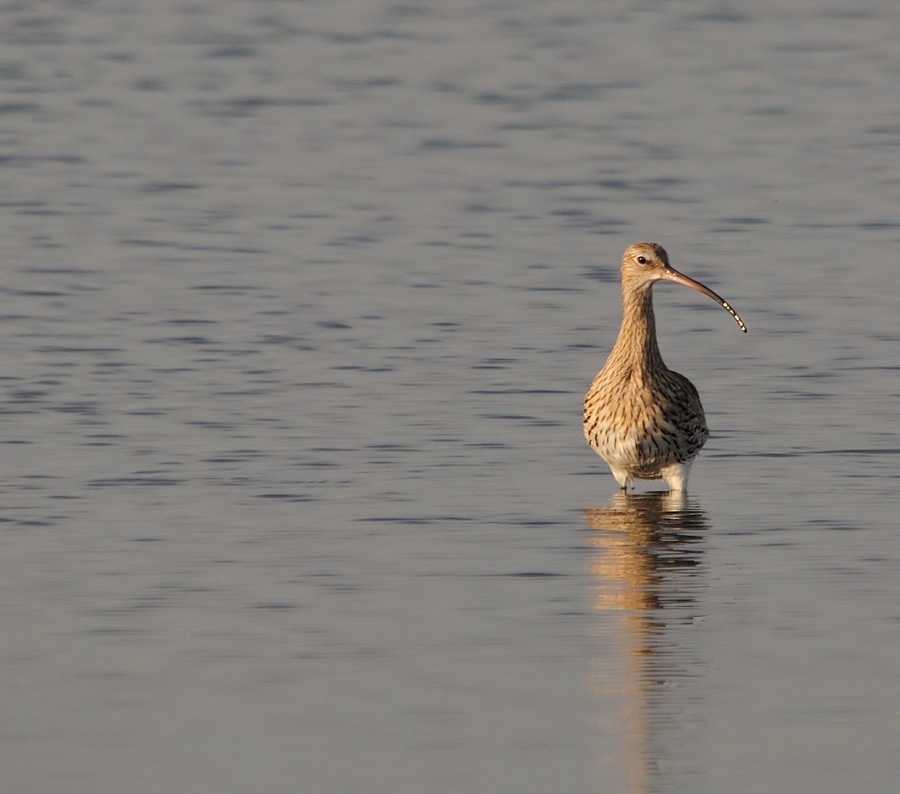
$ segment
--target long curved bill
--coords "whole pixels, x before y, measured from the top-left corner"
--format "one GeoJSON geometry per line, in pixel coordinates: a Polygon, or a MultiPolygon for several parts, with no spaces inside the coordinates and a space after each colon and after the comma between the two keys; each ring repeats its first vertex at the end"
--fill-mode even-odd
{"type": "Polygon", "coordinates": [[[729,303],[716,293],[701,283],[683,274],[669,266],[664,268],[662,277],[666,279],[691,288],[707,296],[717,303],[731,315],[745,334],[747,332],[747,328],[743,321],[729,303]]]}

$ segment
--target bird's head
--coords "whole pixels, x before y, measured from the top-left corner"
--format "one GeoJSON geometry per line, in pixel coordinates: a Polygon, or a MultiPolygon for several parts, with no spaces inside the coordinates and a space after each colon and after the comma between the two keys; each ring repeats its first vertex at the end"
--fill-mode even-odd
{"type": "Polygon", "coordinates": [[[657,280],[665,279],[692,288],[715,301],[733,316],[743,332],[747,331],[746,326],[728,302],[706,286],[673,268],[669,263],[668,255],[663,247],[655,243],[639,242],[628,247],[624,253],[621,268],[622,284],[624,293],[648,291],[657,280]]]}

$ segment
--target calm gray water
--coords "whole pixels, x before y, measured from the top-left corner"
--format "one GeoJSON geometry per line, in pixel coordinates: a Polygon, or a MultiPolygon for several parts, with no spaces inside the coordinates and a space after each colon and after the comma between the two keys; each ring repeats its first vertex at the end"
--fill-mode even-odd
{"type": "Polygon", "coordinates": [[[900,11],[892,0],[727,3],[708,0],[436,3],[61,0],[0,6],[0,222],[3,244],[0,379],[0,788],[5,792],[289,792],[391,794],[893,792],[900,777],[900,482],[897,250],[900,242],[900,11]],[[641,488],[626,498],[580,436],[581,397],[612,344],[619,323],[618,261],[628,243],[650,239],[666,245],[674,264],[731,300],[751,328],[746,337],[712,301],[669,283],[655,289],[664,358],[698,385],[713,435],[694,467],[687,500],[641,488]]]}

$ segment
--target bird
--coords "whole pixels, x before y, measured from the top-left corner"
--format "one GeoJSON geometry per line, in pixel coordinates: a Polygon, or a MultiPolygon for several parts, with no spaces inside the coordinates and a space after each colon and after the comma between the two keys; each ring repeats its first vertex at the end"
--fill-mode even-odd
{"type": "Polygon", "coordinates": [[[709,288],[671,267],[666,250],[657,243],[639,242],[628,247],[624,252],[621,268],[623,311],[618,337],[603,367],[593,380],[584,401],[583,428],[586,441],[608,465],[614,478],[624,491],[634,484],[635,479],[664,480],[672,491],[686,492],[691,464],[710,436],[698,391],[686,377],[666,368],[657,343],[651,289],[658,280],[668,280],[694,289],[709,297],[730,313],[745,334],[748,328],[730,304],[709,288]]]}

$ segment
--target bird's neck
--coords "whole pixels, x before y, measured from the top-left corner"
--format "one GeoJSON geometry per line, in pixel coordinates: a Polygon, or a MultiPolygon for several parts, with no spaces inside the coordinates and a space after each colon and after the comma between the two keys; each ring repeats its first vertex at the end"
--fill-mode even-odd
{"type": "Polygon", "coordinates": [[[623,314],[621,328],[610,358],[633,370],[653,371],[665,368],[657,342],[651,289],[623,291],[623,314]]]}

